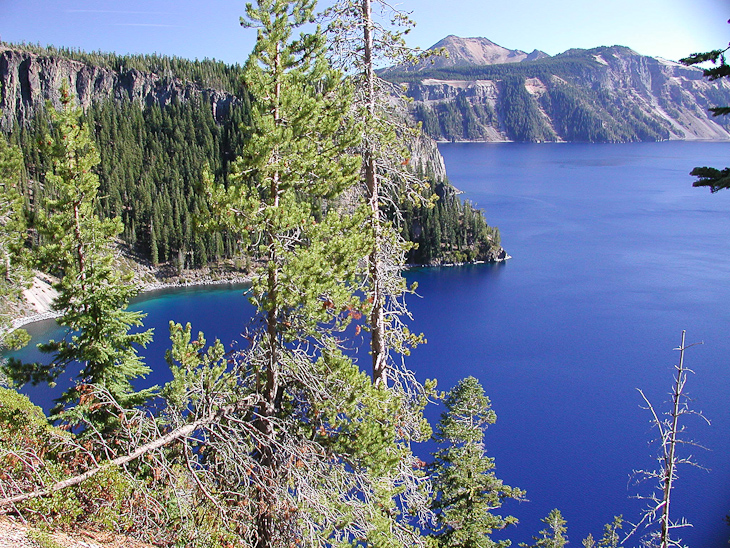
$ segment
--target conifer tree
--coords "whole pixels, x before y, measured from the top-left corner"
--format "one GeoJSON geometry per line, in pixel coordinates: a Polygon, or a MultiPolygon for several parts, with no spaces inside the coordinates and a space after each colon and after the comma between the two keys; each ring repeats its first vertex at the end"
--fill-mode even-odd
{"type": "Polygon", "coordinates": [[[143,314],[126,310],[129,300],[138,292],[129,275],[122,275],[113,263],[112,239],[122,231],[120,219],[100,220],[95,213],[98,199],[98,178],[95,171],[99,158],[86,127],[80,124],[80,109],[72,107],[73,98],[65,87],[62,91],[63,110],[52,113],[56,134],[55,142],[48,138],[48,145],[52,147],[53,171],[46,174],[47,199],[36,220],[45,241],[39,251],[39,265],[58,275],[61,279],[56,285],[59,295],[52,307],[63,314],[57,322],[69,330],[65,339],[45,343],[40,349],[54,354],[51,364],[13,364],[8,376],[19,382],[52,382],[74,362],[82,364],[77,383],[63,394],[55,411],[56,417],[73,422],[89,421],[101,428],[110,429],[116,421],[115,416],[99,404],[93,393],[98,390],[104,391],[124,408],[140,404],[151,395],[152,389],[136,391],[130,382],[150,372],[137,353],[137,347],[146,345],[152,338],[151,330],[134,333],[129,331],[142,325],[143,314]]]}
{"type": "Polygon", "coordinates": [[[413,50],[405,46],[404,35],[414,25],[407,15],[381,0],[340,0],[324,14],[331,22],[328,29],[334,58],[352,74],[357,86],[356,116],[362,123],[362,143],[359,149],[362,159],[363,194],[368,205],[370,228],[374,237],[367,264],[367,295],[371,306],[368,314],[371,337],[372,381],[387,387],[389,380],[398,381],[390,351],[408,354],[410,347],[421,342],[421,338],[413,335],[402,325],[402,317],[408,314],[401,300],[408,289],[401,275],[409,245],[386,218],[386,211],[391,210],[400,219],[400,204],[405,199],[420,203],[425,186],[408,165],[410,155],[404,143],[418,139],[420,130],[409,125],[393,108],[389,85],[375,75],[376,63],[385,60],[391,63],[405,62],[414,58],[413,50]],[[373,17],[373,4],[379,6],[391,21],[393,26],[378,24],[373,17]]]}
{"type": "MultiPolygon", "coordinates": [[[[703,74],[710,82],[723,78],[730,78],[730,66],[726,61],[725,55],[730,48],[730,44],[727,48],[714,50],[708,52],[696,53],[680,60],[683,64],[690,66],[710,62],[714,66],[703,69],[703,74]]],[[[695,167],[689,174],[698,178],[693,184],[694,187],[709,187],[712,193],[718,192],[720,190],[730,188],[730,168],[719,169],[706,166],[702,167],[695,167]]],[[[730,106],[716,106],[709,109],[713,116],[725,116],[730,114],[730,106]]]]}
{"type": "MultiPolygon", "coordinates": [[[[324,58],[324,39],[320,32],[292,39],[293,30],[313,20],[315,0],[260,0],[256,5],[248,4],[241,25],[259,29],[256,45],[244,68],[244,80],[251,103],[250,121],[243,126],[247,139],[228,188],[213,184],[209,175],[206,184],[210,197],[211,222],[247,236],[260,265],[254,272],[251,297],[261,316],[262,333],[253,335],[252,349],[246,358],[255,378],[256,403],[253,423],[259,440],[253,454],[260,477],[255,515],[257,547],[270,547],[291,529],[291,522],[275,513],[293,493],[287,491],[293,473],[281,464],[286,448],[296,443],[304,424],[281,425],[292,422],[283,417],[305,417],[321,397],[321,391],[335,383],[347,391],[347,379],[337,378],[328,360],[338,361],[328,333],[341,329],[360,314],[360,301],[356,296],[358,264],[365,256],[369,237],[363,212],[355,208],[343,213],[334,207],[342,191],[356,183],[360,160],[348,152],[356,145],[357,135],[348,121],[352,90],[324,58]]],[[[319,479],[321,489],[331,488],[319,479]]]]}
{"type": "Polygon", "coordinates": [[[350,118],[352,87],[326,62],[321,32],[291,40],[292,30],[313,18],[314,1],[261,0],[256,6],[248,5],[244,25],[258,27],[258,41],[243,73],[251,105],[250,119],[244,126],[245,142],[228,189],[207,180],[212,221],[236,233],[247,234],[259,265],[255,270],[250,298],[259,310],[261,331],[248,334],[251,345],[241,362],[241,385],[255,391],[250,426],[240,434],[252,441],[246,457],[255,478],[255,543],[261,548],[288,541],[338,543],[367,542],[377,546],[421,544],[417,530],[406,523],[413,517],[400,512],[423,507],[423,473],[412,466],[415,460],[402,433],[410,440],[427,436],[428,426],[413,401],[407,414],[403,395],[372,385],[340,348],[336,334],[353,321],[357,322],[369,305],[356,296],[361,283],[361,265],[374,245],[367,210],[344,197],[358,180],[361,159],[353,153],[362,130],[350,118]],[[301,469],[286,463],[301,462],[301,469]]]}
{"type": "Polygon", "coordinates": [[[604,526],[604,534],[598,544],[599,548],[616,548],[620,545],[621,541],[618,531],[623,527],[623,519],[621,515],[613,517],[615,518],[611,523],[604,526]]]}
{"type": "Polygon", "coordinates": [[[591,533],[582,541],[583,548],[618,548],[622,543],[621,539],[618,532],[623,526],[623,519],[621,515],[615,516],[612,522],[604,526],[604,534],[597,544],[591,533]]]}
{"type": "Polygon", "coordinates": [[[676,371],[674,376],[669,409],[663,419],[641,389],[638,390],[652,415],[651,424],[659,433],[659,447],[657,459],[659,465],[657,469],[643,469],[634,471],[637,481],[648,480],[655,482],[653,490],[649,495],[636,495],[636,498],[647,500],[649,505],[642,511],[641,519],[632,528],[626,538],[643,528],[648,528],[648,538],[643,541],[647,546],[656,546],[663,548],[682,545],[681,539],[672,538],[674,530],[692,526],[685,518],[671,518],[672,496],[678,476],[677,469],[684,464],[700,467],[692,455],[684,456],[680,455],[680,448],[685,444],[698,447],[702,446],[686,438],[684,422],[686,415],[696,415],[709,424],[709,420],[700,412],[693,410],[689,404],[690,399],[686,390],[688,374],[694,371],[687,367],[684,360],[685,350],[702,342],[686,345],[686,333],[683,329],[680,346],[674,349],[679,351],[679,361],[674,367],[676,371]]]}
{"type": "Polygon", "coordinates": [[[436,428],[434,438],[442,446],[434,455],[435,459],[431,466],[434,495],[432,505],[437,524],[433,537],[438,547],[469,547],[490,548],[510,546],[510,540],[494,541],[491,537],[492,532],[517,523],[517,519],[511,516],[504,517],[493,513],[507,498],[522,499],[525,491],[504,485],[494,474],[494,459],[486,456],[484,445],[485,429],[496,421],[496,416],[478,380],[471,376],[459,382],[445,397],[446,410],[436,428]]]}
{"type": "Polygon", "coordinates": [[[540,531],[538,536],[534,536],[535,544],[529,545],[520,542],[520,546],[524,548],[563,548],[568,542],[566,522],[561,513],[558,509],[552,509],[549,513],[542,521],[546,524],[546,528],[540,531]]]}

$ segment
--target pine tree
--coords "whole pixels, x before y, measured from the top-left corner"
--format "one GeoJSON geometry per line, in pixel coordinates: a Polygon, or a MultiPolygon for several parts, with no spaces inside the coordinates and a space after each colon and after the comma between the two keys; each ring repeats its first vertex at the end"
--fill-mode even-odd
{"type": "Polygon", "coordinates": [[[684,415],[697,415],[709,424],[709,420],[701,413],[691,409],[686,389],[688,374],[694,371],[684,365],[685,350],[700,343],[686,344],[686,333],[683,329],[680,346],[674,349],[679,351],[679,362],[674,367],[676,371],[670,399],[671,404],[663,419],[643,392],[639,390],[652,416],[651,424],[659,433],[659,446],[657,458],[658,467],[652,470],[643,469],[634,471],[637,481],[650,480],[654,483],[653,491],[647,495],[636,495],[636,498],[648,500],[647,506],[642,512],[640,521],[634,525],[627,538],[643,528],[647,529],[648,539],[643,540],[647,546],[656,546],[663,548],[681,545],[681,539],[672,538],[674,530],[692,526],[685,518],[671,518],[672,496],[678,476],[677,469],[685,464],[700,467],[692,455],[681,456],[680,448],[685,444],[698,447],[702,446],[685,438],[684,415]]]}
{"type": "Polygon", "coordinates": [[[405,354],[422,340],[404,328],[401,318],[408,315],[402,300],[407,288],[401,274],[405,261],[405,254],[410,247],[386,216],[386,211],[390,209],[400,221],[400,204],[405,200],[421,201],[425,186],[408,165],[410,155],[403,143],[418,139],[421,130],[411,126],[393,108],[389,85],[374,74],[378,62],[398,63],[414,59],[413,51],[405,45],[404,36],[414,24],[406,15],[381,0],[340,0],[324,13],[331,22],[328,29],[335,58],[352,74],[357,86],[356,116],[362,123],[362,143],[359,149],[363,165],[363,194],[369,209],[369,225],[374,237],[367,264],[367,294],[371,307],[368,314],[371,337],[372,381],[387,387],[389,380],[399,382],[396,365],[390,355],[391,350],[405,354]],[[379,6],[391,21],[391,25],[380,25],[373,17],[373,4],[379,6]]]}
{"type": "Polygon", "coordinates": [[[152,338],[151,330],[130,334],[130,329],[141,326],[144,314],[126,310],[129,300],[138,292],[129,275],[122,275],[113,263],[112,239],[122,231],[120,219],[99,220],[95,212],[98,200],[98,178],[94,171],[100,159],[91,141],[87,127],[80,125],[80,109],[72,107],[73,98],[67,89],[62,89],[63,110],[52,115],[57,136],[54,142],[49,139],[54,161],[53,170],[46,175],[49,196],[38,216],[38,223],[45,242],[39,251],[39,264],[60,276],[60,281],[55,285],[60,294],[52,306],[63,315],[56,321],[69,330],[65,339],[45,343],[40,349],[55,354],[50,364],[15,365],[9,376],[18,382],[52,382],[75,361],[81,364],[78,383],[63,394],[55,411],[56,417],[73,422],[90,421],[100,428],[110,429],[116,421],[116,412],[105,405],[99,405],[99,397],[112,398],[122,409],[138,405],[150,396],[153,389],[136,391],[130,382],[150,372],[137,353],[137,347],[146,345],[152,338]]]}
{"type": "Polygon", "coordinates": [[[568,542],[566,522],[563,518],[561,512],[557,509],[553,509],[542,521],[548,526],[539,532],[540,536],[532,538],[536,541],[532,546],[525,543],[520,543],[520,546],[526,548],[563,548],[568,542]]]}
{"type": "Polygon", "coordinates": [[[438,547],[473,547],[488,548],[510,546],[510,540],[495,541],[490,537],[493,532],[517,523],[517,519],[511,516],[503,517],[493,513],[507,498],[520,499],[525,495],[522,490],[504,485],[494,474],[494,459],[486,456],[484,445],[485,429],[496,421],[496,416],[478,380],[472,376],[459,382],[445,397],[445,410],[436,428],[434,438],[442,446],[434,455],[434,461],[431,466],[434,495],[432,507],[437,519],[437,525],[433,537],[438,547]]]}
{"type": "Polygon", "coordinates": [[[292,525],[276,513],[289,495],[284,494],[292,471],[281,466],[282,453],[294,443],[302,425],[292,425],[293,431],[281,426],[281,418],[311,413],[313,402],[320,398],[318,390],[339,380],[327,372],[325,357],[337,355],[331,351],[320,354],[332,345],[328,332],[340,330],[359,314],[360,301],[354,294],[357,284],[358,263],[366,255],[368,232],[364,229],[365,217],[361,210],[342,212],[333,207],[342,191],[356,183],[360,160],[348,152],[356,145],[357,133],[348,123],[352,89],[330,68],[324,56],[324,41],[320,32],[291,39],[294,29],[313,20],[315,0],[260,0],[257,5],[247,4],[242,26],[258,28],[258,40],[244,70],[244,79],[251,103],[251,116],[243,131],[248,137],[228,188],[213,184],[209,174],[205,185],[210,195],[211,222],[246,236],[262,265],[254,271],[251,298],[261,316],[264,328],[247,360],[254,372],[257,400],[254,424],[261,441],[255,451],[255,460],[262,479],[257,492],[258,508],[255,515],[257,547],[272,547],[292,525]]]}
{"type": "Polygon", "coordinates": [[[615,516],[613,522],[604,526],[604,534],[598,544],[598,547],[603,548],[617,548],[622,543],[618,531],[623,527],[623,519],[621,515],[615,516]]]}
{"type": "MultiPolygon", "coordinates": [[[[723,78],[730,78],[730,65],[726,64],[725,54],[730,47],[720,50],[713,50],[709,52],[697,53],[680,60],[683,64],[691,66],[708,62],[713,63],[712,67],[703,69],[703,74],[710,82],[723,78]]],[[[698,178],[693,184],[694,187],[709,187],[712,193],[718,192],[720,190],[730,188],[730,168],[719,169],[705,166],[703,167],[695,167],[689,174],[698,178]]],[[[720,106],[708,109],[715,116],[725,116],[730,114],[730,106],[720,106]]]]}
{"type": "Polygon", "coordinates": [[[611,523],[604,526],[604,534],[597,544],[591,533],[582,542],[583,548],[619,548],[621,541],[618,531],[623,527],[623,519],[621,515],[613,517],[615,518],[611,523]]]}
{"type": "Polygon", "coordinates": [[[255,432],[248,456],[256,483],[254,518],[257,545],[262,548],[287,541],[341,543],[365,541],[379,547],[423,543],[401,511],[425,504],[410,504],[413,499],[424,498],[422,471],[416,469],[408,443],[401,441],[423,438],[428,428],[420,413],[426,398],[405,405],[405,395],[373,384],[339,348],[338,333],[351,322],[358,322],[371,304],[356,296],[361,284],[361,266],[374,244],[367,210],[347,198],[360,173],[360,158],[350,152],[357,147],[361,128],[351,121],[351,84],[330,68],[324,57],[324,42],[319,32],[291,41],[291,30],[313,17],[314,1],[260,1],[256,7],[248,5],[245,25],[259,28],[258,41],[243,73],[251,105],[250,121],[244,123],[245,142],[228,189],[207,179],[211,217],[233,233],[246,234],[260,266],[255,269],[250,298],[259,310],[261,332],[250,333],[251,346],[244,356],[242,386],[251,386],[256,403],[249,423],[255,432]]]}

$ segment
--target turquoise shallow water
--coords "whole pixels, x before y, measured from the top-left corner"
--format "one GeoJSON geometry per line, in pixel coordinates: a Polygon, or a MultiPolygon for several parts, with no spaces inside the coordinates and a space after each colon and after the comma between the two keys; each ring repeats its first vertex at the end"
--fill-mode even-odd
{"type": "MultiPolygon", "coordinates": [[[[450,144],[441,146],[451,181],[484,210],[489,222],[500,227],[505,248],[514,257],[505,264],[413,270],[407,277],[419,283],[418,295],[409,299],[414,329],[424,332],[429,342],[415,351],[409,362],[421,379],[438,377],[441,389],[449,389],[462,376],[475,375],[481,380],[499,417],[487,434],[487,452],[496,459],[496,474],[507,483],[527,490],[529,502],[505,506],[522,523],[506,535],[516,542],[529,540],[541,527],[539,520],[557,506],[567,519],[571,545],[577,546],[590,531],[596,538],[615,513],[634,520],[643,504],[628,497],[648,490],[629,481],[632,470],[654,465],[648,412],[640,408],[639,387],[660,407],[668,396],[682,328],[688,331],[688,342],[705,341],[687,352],[687,362],[696,372],[687,385],[696,405],[713,422],[710,427],[698,420],[687,422],[691,437],[711,449],[691,451],[709,471],[682,468],[672,504],[674,516],[684,516],[696,526],[680,534],[692,548],[725,547],[730,531],[723,518],[730,510],[730,226],[730,191],[713,195],[703,189],[693,189],[688,172],[696,165],[726,166],[730,143],[664,143],[611,145],[551,144],[450,144]]],[[[165,382],[168,321],[192,322],[193,327],[233,345],[252,314],[241,287],[215,287],[163,291],[147,295],[134,305],[148,312],[147,324],[156,328],[155,342],[145,354],[156,372],[145,383],[165,382]]],[[[36,401],[49,401],[48,389],[28,389],[36,401]]],[[[33,326],[39,338],[47,335],[53,321],[33,326]]],[[[440,410],[434,406],[428,413],[435,422],[440,410]]]]}

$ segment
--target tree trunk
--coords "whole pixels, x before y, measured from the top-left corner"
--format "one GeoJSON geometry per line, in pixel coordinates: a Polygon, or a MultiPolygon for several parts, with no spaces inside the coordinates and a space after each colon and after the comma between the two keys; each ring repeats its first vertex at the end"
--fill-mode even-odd
{"type": "Polygon", "coordinates": [[[680,348],[680,356],[674,390],[672,395],[673,403],[671,416],[672,420],[669,438],[664,448],[665,456],[664,470],[663,503],[661,522],[661,548],[668,548],[670,540],[670,508],[671,494],[676,464],[676,450],[678,431],[678,422],[681,412],[680,408],[686,376],[683,364],[684,360],[685,342],[686,331],[683,330],[680,348]]]}
{"type": "Polygon", "coordinates": [[[82,238],[80,212],[81,200],[77,199],[73,204],[74,214],[74,234],[76,241],[76,246],[77,262],[78,266],[82,292],[86,293],[87,289],[86,284],[87,275],[86,268],[86,261],[83,236],[82,238]]]}
{"type": "MultiPolygon", "coordinates": [[[[380,250],[382,246],[381,224],[379,203],[380,193],[379,183],[375,163],[375,153],[373,143],[366,138],[363,156],[366,185],[366,196],[370,207],[371,223],[374,239],[373,248],[368,258],[368,264],[371,284],[369,297],[372,302],[372,310],[370,316],[372,369],[373,384],[387,386],[384,310],[384,299],[381,274],[380,250]]],[[[366,85],[366,103],[368,116],[372,122],[375,115],[375,79],[373,59],[373,30],[371,0],[362,0],[364,39],[364,62],[366,85]]]]}
{"type": "Polygon", "coordinates": [[[0,507],[19,503],[29,499],[47,496],[55,492],[78,484],[109,468],[126,464],[138,458],[144,454],[169,444],[174,441],[192,434],[196,429],[217,419],[220,413],[217,413],[178,428],[163,436],[138,448],[133,452],[107,462],[82,474],[58,482],[47,488],[6,498],[0,499],[0,507]]]}
{"type": "MultiPolygon", "coordinates": [[[[275,434],[272,420],[276,411],[276,401],[279,388],[279,362],[278,315],[279,311],[278,292],[278,257],[276,251],[277,227],[268,225],[268,257],[267,298],[269,307],[267,313],[267,360],[266,383],[256,425],[265,440],[260,450],[259,461],[263,478],[258,493],[259,509],[256,519],[257,537],[256,548],[271,548],[274,544],[274,511],[276,499],[272,492],[276,480],[273,443],[275,434]]],[[[277,44],[277,54],[275,58],[275,91],[273,99],[274,122],[277,127],[282,123],[280,110],[281,92],[281,56],[279,50],[281,45],[277,44]]],[[[279,208],[279,172],[274,172],[271,179],[269,200],[272,208],[279,208]]]]}

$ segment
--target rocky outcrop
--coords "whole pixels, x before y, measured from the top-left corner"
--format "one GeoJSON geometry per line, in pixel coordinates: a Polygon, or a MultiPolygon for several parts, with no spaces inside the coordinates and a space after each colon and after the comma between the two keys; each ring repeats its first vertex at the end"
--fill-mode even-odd
{"type": "Polygon", "coordinates": [[[511,258],[501,246],[491,249],[488,255],[485,260],[487,262],[503,262],[511,258]]]}
{"type": "Polygon", "coordinates": [[[417,139],[413,142],[410,148],[411,156],[410,165],[417,171],[433,174],[434,178],[439,181],[445,180],[447,175],[443,158],[438,149],[436,142],[431,138],[426,136],[421,133],[417,139]]]}
{"type": "Polygon", "coordinates": [[[427,104],[447,100],[453,100],[461,95],[467,97],[483,100],[485,99],[491,102],[496,102],[498,95],[497,82],[489,80],[449,80],[425,79],[419,83],[409,85],[408,90],[408,96],[419,102],[427,104]]]}
{"type": "Polygon", "coordinates": [[[730,104],[730,80],[706,81],[700,69],[661,59],[642,56],[626,47],[615,46],[585,50],[572,50],[551,58],[530,63],[472,66],[465,68],[423,70],[418,76],[411,72],[389,73],[387,77],[402,83],[408,96],[413,99],[412,110],[417,120],[422,122],[427,134],[440,141],[563,141],[608,142],[678,139],[730,140],[730,120],[708,114],[709,107],[730,104]]]}
{"type": "Polygon", "coordinates": [[[106,99],[129,100],[144,105],[159,104],[162,108],[176,100],[185,101],[195,97],[201,97],[211,104],[215,117],[220,120],[225,117],[236,98],[230,93],[203,87],[174,78],[165,78],[153,73],[143,73],[135,69],[118,71],[58,56],[43,55],[0,45],[0,109],[2,113],[0,128],[9,130],[14,120],[21,124],[29,123],[37,106],[48,101],[56,108],[60,108],[60,88],[66,84],[84,109],[94,102],[106,99]]]}

